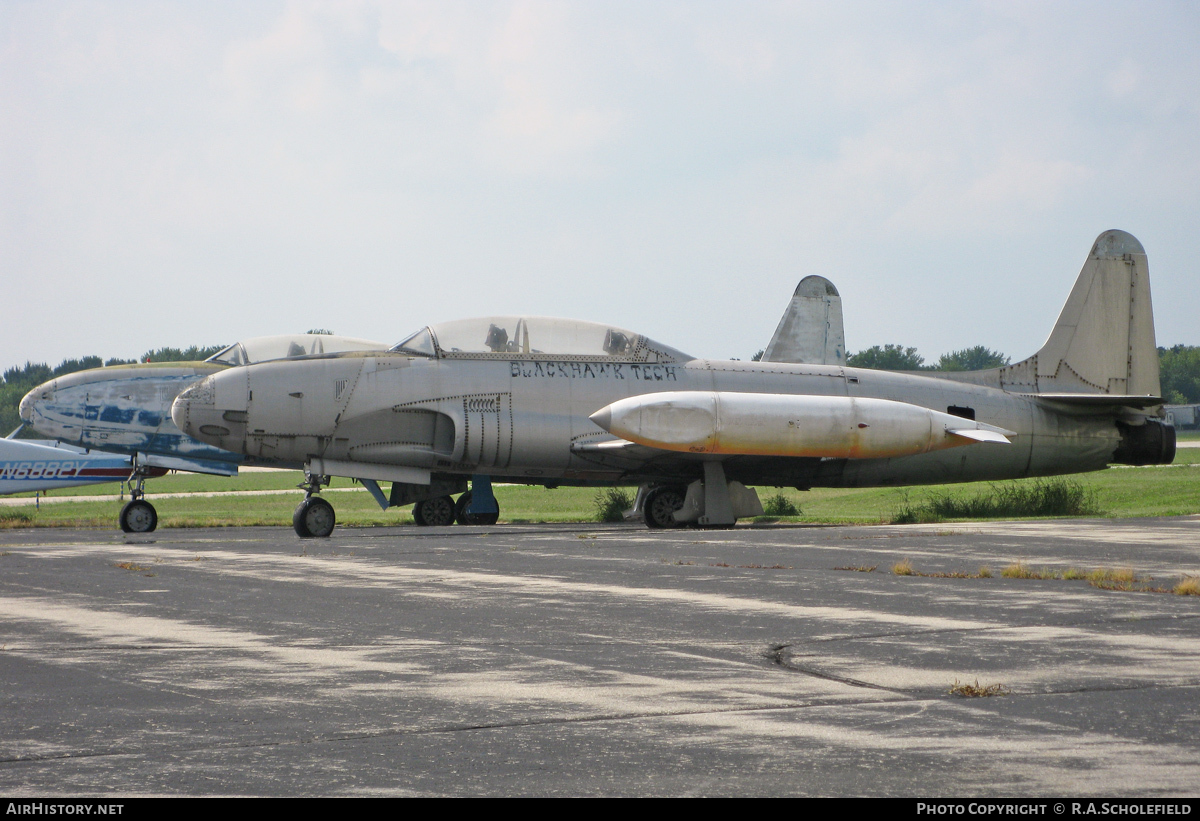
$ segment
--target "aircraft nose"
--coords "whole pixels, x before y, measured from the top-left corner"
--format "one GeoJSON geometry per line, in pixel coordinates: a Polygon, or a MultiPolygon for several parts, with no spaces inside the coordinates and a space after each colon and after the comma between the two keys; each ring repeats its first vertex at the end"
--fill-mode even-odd
{"type": "Polygon", "coordinates": [[[239,403],[241,408],[228,407],[229,402],[218,402],[219,386],[216,381],[220,373],[205,378],[180,393],[173,402],[171,410],[172,419],[180,430],[191,437],[230,451],[243,452],[247,415],[244,402],[239,403]]]}
{"type": "Polygon", "coordinates": [[[38,403],[47,400],[52,400],[54,395],[53,388],[48,384],[43,384],[29,391],[21,400],[19,406],[19,415],[22,421],[26,423],[33,422],[38,403]]]}
{"type": "Polygon", "coordinates": [[[36,389],[26,394],[21,400],[19,404],[19,416],[23,422],[31,422],[35,402],[37,401],[35,393],[36,389]]]}
{"type": "Polygon", "coordinates": [[[200,420],[207,415],[210,410],[215,410],[214,401],[214,392],[210,383],[211,376],[180,392],[172,404],[171,415],[176,426],[183,432],[198,439],[200,420]]]}

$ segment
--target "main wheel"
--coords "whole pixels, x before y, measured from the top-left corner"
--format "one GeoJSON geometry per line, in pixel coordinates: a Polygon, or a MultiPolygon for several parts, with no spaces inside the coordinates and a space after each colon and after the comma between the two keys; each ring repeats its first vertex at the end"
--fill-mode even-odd
{"type": "Polygon", "coordinates": [[[297,505],[293,517],[293,524],[296,534],[303,538],[314,537],[322,538],[330,536],[335,527],[336,518],[334,510],[330,504],[319,496],[309,496],[297,505]]]}
{"type": "Polygon", "coordinates": [[[468,523],[466,516],[466,509],[469,505],[471,500],[471,492],[467,491],[460,495],[454,505],[454,519],[457,524],[462,525],[467,525],[468,523]]]}
{"type": "Polygon", "coordinates": [[[153,532],[157,526],[157,516],[155,508],[148,502],[142,499],[136,499],[125,504],[119,515],[119,523],[121,530],[127,533],[144,533],[153,532]]]}
{"type": "Polygon", "coordinates": [[[460,496],[454,507],[454,519],[458,525],[492,525],[498,521],[499,511],[472,514],[467,512],[472,498],[471,492],[467,491],[460,496]]]}
{"type": "Polygon", "coordinates": [[[451,496],[437,497],[416,503],[413,509],[413,517],[417,524],[423,526],[445,526],[453,524],[455,520],[455,502],[451,496]]]}
{"type": "Polygon", "coordinates": [[[643,508],[644,523],[651,529],[676,528],[682,526],[673,517],[673,513],[682,508],[685,500],[686,489],[675,486],[663,486],[650,491],[646,497],[643,508]]]}

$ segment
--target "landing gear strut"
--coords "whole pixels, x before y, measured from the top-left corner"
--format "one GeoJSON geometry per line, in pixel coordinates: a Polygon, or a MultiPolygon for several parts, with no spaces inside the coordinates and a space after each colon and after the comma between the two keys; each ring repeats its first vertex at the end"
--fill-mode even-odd
{"type": "Polygon", "coordinates": [[[328,476],[306,473],[304,483],[298,486],[306,490],[306,495],[303,501],[298,504],[293,514],[293,527],[298,536],[305,538],[313,537],[322,538],[330,536],[335,527],[336,519],[333,507],[317,494],[323,486],[327,486],[330,480],[328,476]]]}
{"type": "Polygon", "coordinates": [[[472,479],[472,489],[462,494],[455,505],[455,521],[461,525],[494,525],[498,521],[499,507],[492,490],[490,477],[485,475],[474,475],[472,479]]]}
{"type": "Polygon", "coordinates": [[[157,526],[157,514],[155,508],[145,500],[144,484],[151,471],[145,466],[139,465],[135,456],[133,464],[133,470],[128,480],[131,500],[124,505],[119,515],[119,525],[122,531],[128,533],[144,533],[153,532],[157,526]]]}

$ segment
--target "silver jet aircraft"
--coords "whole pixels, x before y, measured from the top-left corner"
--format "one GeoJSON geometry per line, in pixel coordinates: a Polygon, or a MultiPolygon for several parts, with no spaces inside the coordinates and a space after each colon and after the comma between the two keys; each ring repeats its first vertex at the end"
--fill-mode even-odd
{"type": "MultiPolygon", "coordinates": [[[[297,334],[253,338],[230,345],[202,362],[147,363],[90,369],[57,377],[29,391],[20,404],[20,416],[25,423],[43,435],[74,446],[132,457],[131,466],[121,478],[131,481],[131,500],[121,510],[118,523],[125,532],[150,532],[157,527],[157,512],[144,497],[145,478],[162,475],[168,469],[229,476],[235,475],[246,458],[182,434],[170,417],[171,404],[181,390],[216,372],[270,359],[351,351],[386,350],[386,345],[368,340],[320,334],[297,334]]],[[[276,466],[302,468],[303,463],[276,466]]]]}
{"type": "Polygon", "coordinates": [[[1174,430],[1163,421],[1146,256],[1138,240],[1123,231],[1107,231],[1097,239],[1046,345],[1025,361],[988,371],[907,374],[834,366],[697,359],[637,333],[602,324],[535,317],[497,317],[426,326],[385,353],[348,353],[263,363],[215,374],[178,395],[171,414],[183,432],[234,453],[304,463],[308,491],[293,520],[300,536],[326,536],[334,529],[334,509],[316,494],[330,475],[391,482],[392,504],[416,503],[417,520],[448,525],[453,520],[454,492],[466,491],[466,476],[483,473],[510,482],[547,485],[648,485],[643,514],[648,527],[727,526],[763,510],[751,485],[849,487],[890,486],[1008,479],[1099,470],[1112,463],[1157,464],[1174,460],[1174,430]]]}

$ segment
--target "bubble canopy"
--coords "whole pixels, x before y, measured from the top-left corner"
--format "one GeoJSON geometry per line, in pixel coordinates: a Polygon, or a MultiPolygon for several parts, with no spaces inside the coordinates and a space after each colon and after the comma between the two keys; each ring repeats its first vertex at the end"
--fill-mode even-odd
{"type": "Polygon", "coordinates": [[[507,359],[517,357],[607,359],[636,362],[682,362],[695,358],[636,333],[605,324],[549,317],[495,316],[452,321],[428,326],[406,338],[391,349],[395,352],[434,358],[484,358],[507,359]]]}
{"type": "Polygon", "coordinates": [[[308,355],[354,351],[384,350],[387,346],[370,340],[322,334],[297,334],[251,338],[230,345],[204,361],[234,366],[238,366],[270,360],[308,355]]]}

